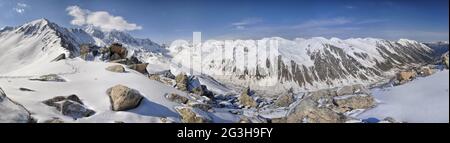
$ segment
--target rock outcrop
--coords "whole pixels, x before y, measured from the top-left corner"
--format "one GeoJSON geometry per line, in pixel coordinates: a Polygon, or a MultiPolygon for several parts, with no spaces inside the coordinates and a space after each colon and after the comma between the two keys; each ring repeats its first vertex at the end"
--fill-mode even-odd
{"type": "Polygon", "coordinates": [[[38,77],[32,78],[28,79],[30,80],[37,81],[55,82],[66,82],[66,80],[60,76],[55,74],[51,74],[47,75],[43,75],[38,77]]]}
{"type": "Polygon", "coordinates": [[[249,95],[251,91],[250,92],[250,88],[245,88],[247,89],[244,89],[243,93],[240,95],[238,99],[240,104],[246,107],[250,107],[255,108],[257,107],[257,102],[249,95]]]}
{"type": "Polygon", "coordinates": [[[311,98],[306,98],[299,102],[299,104],[292,109],[288,115],[286,121],[289,123],[341,123],[345,122],[346,118],[343,114],[337,113],[327,107],[320,107],[318,106],[319,104],[311,98]]]}
{"type": "Polygon", "coordinates": [[[78,119],[80,118],[92,116],[96,112],[92,110],[87,108],[83,103],[79,97],[75,95],[72,95],[68,96],[57,96],[53,98],[41,102],[49,106],[54,107],[63,115],[72,117],[74,119],[78,119]]]}

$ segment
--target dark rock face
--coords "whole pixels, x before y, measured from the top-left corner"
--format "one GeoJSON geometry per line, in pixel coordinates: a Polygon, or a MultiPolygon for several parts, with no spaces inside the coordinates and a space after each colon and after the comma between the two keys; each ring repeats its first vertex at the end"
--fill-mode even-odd
{"type": "Polygon", "coordinates": [[[67,81],[60,76],[55,74],[50,74],[48,75],[44,75],[36,78],[32,78],[28,80],[38,81],[53,82],[65,82],[67,81]]]}

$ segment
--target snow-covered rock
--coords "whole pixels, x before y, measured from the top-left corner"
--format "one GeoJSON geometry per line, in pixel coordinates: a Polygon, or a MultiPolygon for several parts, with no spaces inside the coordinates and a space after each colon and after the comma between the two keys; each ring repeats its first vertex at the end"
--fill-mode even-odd
{"type": "Polygon", "coordinates": [[[0,123],[27,123],[31,121],[32,119],[29,112],[22,106],[14,102],[9,99],[1,88],[0,89],[0,123]]]}

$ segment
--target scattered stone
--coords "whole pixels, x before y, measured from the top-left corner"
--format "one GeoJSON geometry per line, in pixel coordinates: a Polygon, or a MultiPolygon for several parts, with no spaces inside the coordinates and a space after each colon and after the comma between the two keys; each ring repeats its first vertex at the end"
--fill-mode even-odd
{"type": "Polygon", "coordinates": [[[390,117],[387,117],[382,120],[385,121],[389,123],[397,123],[397,122],[394,118],[390,117]]]}
{"type": "Polygon", "coordinates": [[[337,113],[326,107],[318,107],[318,103],[314,101],[310,98],[305,98],[296,106],[294,107],[288,115],[286,121],[289,123],[339,123],[343,123],[346,121],[346,117],[342,114],[337,113]]]}
{"type": "Polygon", "coordinates": [[[57,96],[53,98],[43,101],[44,104],[56,108],[56,110],[60,111],[62,115],[69,116],[75,119],[92,116],[96,112],[92,110],[87,108],[83,103],[79,97],[75,95],[70,95],[66,97],[64,96],[57,96]]]}
{"type": "Polygon", "coordinates": [[[128,53],[127,49],[122,46],[122,44],[117,43],[113,43],[109,48],[110,53],[111,57],[110,60],[124,59],[126,58],[128,53]],[[115,56],[114,58],[112,57],[115,56]]]}
{"type": "Polygon", "coordinates": [[[110,66],[105,69],[112,72],[123,73],[125,72],[125,68],[123,66],[119,65],[112,65],[114,66],[110,66]]]}
{"type": "Polygon", "coordinates": [[[176,107],[175,109],[179,114],[183,123],[211,123],[212,121],[212,119],[203,111],[199,109],[190,107],[176,107]]]}
{"type": "Polygon", "coordinates": [[[446,69],[449,69],[449,52],[447,52],[441,57],[442,61],[442,62],[446,69]]]}
{"type": "Polygon", "coordinates": [[[31,78],[28,80],[38,81],[42,81],[57,82],[66,82],[66,80],[59,76],[55,74],[48,74],[50,75],[45,75],[35,78],[31,78]]]}
{"type": "Polygon", "coordinates": [[[275,105],[276,105],[280,107],[287,107],[295,101],[293,90],[292,87],[288,92],[287,94],[282,95],[278,97],[275,103],[275,105]]]}
{"type": "Polygon", "coordinates": [[[15,102],[8,98],[2,89],[0,87],[0,123],[32,123],[33,121],[33,119],[27,109],[25,108],[21,105],[15,102]]]}
{"type": "Polygon", "coordinates": [[[428,67],[424,67],[420,70],[422,71],[420,72],[422,76],[429,76],[433,74],[434,73],[432,69],[428,67]]]}
{"type": "Polygon", "coordinates": [[[80,103],[69,100],[65,100],[61,105],[61,113],[66,116],[69,116],[75,119],[86,117],[88,117],[96,113],[95,112],[95,111],[88,109],[80,103]]]}
{"type": "Polygon", "coordinates": [[[121,85],[117,85],[113,87],[108,89],[107,92],[107,93],[110,98],[110,100],[113,112],[114,111],[123,111],[135,108],[140,104],[140,102],[143,98],[137,90],[131,89],[125,86],[121,85]]]}
{"type": "Polygon", "coordinates": [[[146,68],[147,68],[148,64],[149,63],[144,63],[146,64],[137,64],[129,65],[128,68],[139,72],[143,74],[148,74],[148,72],[146,68]]]}
{"type": "Polygon", "coordinates": [[[247,107],[251,107],[256,108],[257,106],[257,102],[249,95],[250,91],[250,88],[246,88],[242,94],[240,95],[238,99],[240,104],[247,107]]]}
{"type": "Polygon", "coordinates": [[[375,100],[372,96],[368,95],[360,94],[362,95],[352,95],[341,97],[335,97],[333,102],[335,103],[338,108],[343,109],[344,112],[349,111],[356,109],[367,109],[372,107],[376,104],[375,100]]]}
{"type": "Polygon", "coordinates": [[[176,81],[176,86],[179,90],[184,91],[188,91],[188,77],[185,73],[181,73],[177,75],[175,79],[176,81]]]}
{"type": "Polygon", "coordinates": [[[179,95],[175,93],[169,93],[171,94],[167,94],[166,97],[167,99],[173,102],[174,102],[182,104],[186,104],[187,103],[189,99],[186,97],[179,95]]]}
{"type": "Polygon", "coordinates": [[[214,112],[214,111],[211,105],[197,102],[192,102],[190,101],[186,104],[188,104],[188,106],[199,109],[206,112],[214,112]]]}
{"type": "Polygon", "coordinates": [[[400,83],[401,84],[411,80],[416,77],[416,73],[412,71],[401,71],[403,72],[399,72],[397,76],[397,79],[400,83]]]}
{"type": "Polygon", "coordinates": [[[34,92],[36,91],[31,89],[25,88],[21,88],[23,87],[19,88],[20,91],[33,92],[34,92]]]}

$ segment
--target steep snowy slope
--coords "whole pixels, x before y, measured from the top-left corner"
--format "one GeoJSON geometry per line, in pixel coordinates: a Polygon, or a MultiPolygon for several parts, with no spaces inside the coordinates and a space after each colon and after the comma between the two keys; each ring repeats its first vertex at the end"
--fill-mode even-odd
{"type": "Polygon", "coordinates": [[[370,38],[360,39],[352,39],[342,40],[337,38],[327,39],[319,37],[308,39],[302,39],[288,40],[281,38],[267,38],[259,40],[250,40],[218,41],[214,40],[206,41],[200,48],[201,52],[197,52],[189,43],[180,41],[174,42],[169,49],[173,55],[174,69],[182,69],[187,72],[190,72],[188,67],[193,67],[195,72],[210,75],[222,81],[243,86],[251,85],[255,88],[266,89],[269,87],[280,87],[275,89],[288,89],[292,87],[302,90],[310,90],[361,83],[366,84],[371,83],[383,78],[385,73],[391,71],[394,67],[430,62],[432,50],[428,47],[415,41],[404,39],[395,42],[379,39],[370,38]],[[278,48],[270,48],[270,45],[278,45],[278,48]]]}
{"type": "Polygon", "coordinates": [[[90,43],[94,40],[84,32],[80,31],[73,33],[69,30],[61,27],[44,19],[39,19],[25,24],[19,27],[11,28],[4,28],[0,33],[0,56],[0,74],[6,74],[6,73],[33,65],[37,65],[49,62],[61,54],[66,54],[67,57],[72,56],[76,56],[79,52],[78,48],[81,43],[90,43]]]}

